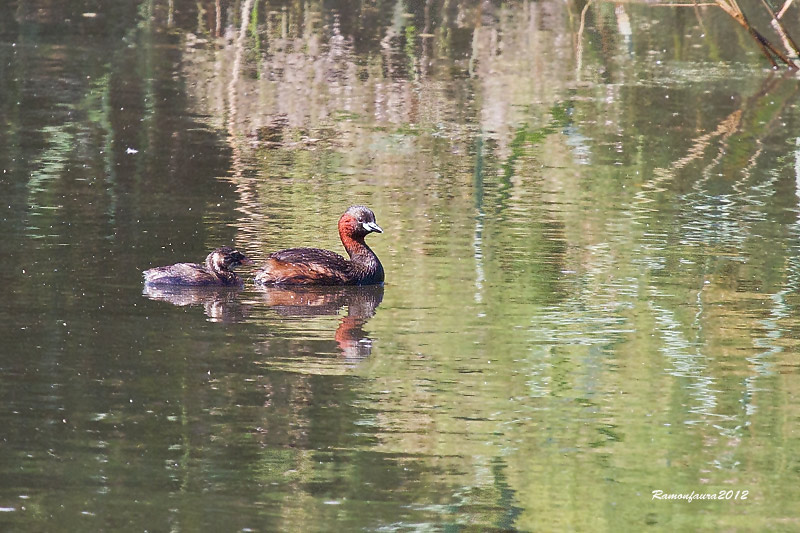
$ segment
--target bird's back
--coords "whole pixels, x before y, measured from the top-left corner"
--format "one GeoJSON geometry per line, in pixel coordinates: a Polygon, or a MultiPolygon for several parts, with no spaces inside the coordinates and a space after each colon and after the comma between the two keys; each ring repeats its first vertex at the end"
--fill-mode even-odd
{"type": "Polygon", "coordinates": [[[255,281],[266,285],[293,284],[340,285],[353,283],[351,262],[335,252],[316,248],[294,248],[277,251],[271,254],[262,268],[256,273],[255,281]]]}

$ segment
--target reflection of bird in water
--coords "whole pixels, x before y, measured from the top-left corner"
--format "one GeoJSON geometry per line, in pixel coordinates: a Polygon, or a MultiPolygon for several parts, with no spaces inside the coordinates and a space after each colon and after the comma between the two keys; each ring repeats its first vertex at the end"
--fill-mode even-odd
{"type": "Polygon", "coordinates": [[[332,286],[283,286],[261,287],[264,301],[281,316],[311,316],[338,315],[343,306],[347,306],[347,314],[341,320],[334,337],[343,355],[350,360],[362,360],[371,354],[372,342],[363,327],[375,313],[383,298],[384,285],[375,285],[330,287],[332,286]]]}
{"type": "Polygon", "coordinates": [[[151,300],[165,301],[177,306],[202,305],[206,316],[213,322],[238,322],[245,318],[249,315],[250,306],[243,304],[236,299],[237,289],[229,287],[187,286],[161,286],[146,284],[142,293],[151,300]]]}
{"type": "Polygon", "coordinates": [[[277,251],[269,255],[265,265],[257,271],[254,279],[257,284],[268,285],[367,285],[384,283],[384,270],[378,258],[365,242],[365,237],[372,232],[382,233],[382,229],[377,225],[374,213],[366,206],[352,206],[339,218],[338,227],[340,238],[350,258],[349,260],[332,251],[315,248],[294,248],[277,251]]]}
{"type": "Polygon", "coordinates": [[[172,265],[153,268],[143,272],[145,284],[149,285],[172,286],[234,286],[242,284],[241,278],[231,270],[235,266],[252,264],[252,261],[243,254],[228,246],[223,246],[212,251],[206,258],[204,264],[190,263],[179,263],[172,265]]]}

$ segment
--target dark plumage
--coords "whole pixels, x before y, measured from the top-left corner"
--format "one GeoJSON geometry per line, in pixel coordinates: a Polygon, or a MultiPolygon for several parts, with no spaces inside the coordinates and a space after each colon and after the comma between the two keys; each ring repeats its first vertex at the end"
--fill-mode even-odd
{"type": "Polygon", "coordinates": [[[340,238],[350,258],[349,260],[332,251],[315,248],[294,248],[277,251],[268,256],[266,263],[256,274],[255,282],[266,285],[366,285],[382,283],[384,279],[384,270],[377,256],[366,244],[364,238],[370,233],[375,232],[382,233],[382,229],[376,224],[374,212],[364,206],[352,206],[339,218],[338,226],[340,238]]]}
{"type": "Polygon", "coordinates": [[[158,267],[143,271],[145,284],[154,285],[203,286],[234,286],[243,284],[241,278],[230,269],[243,264],[246,265],[254,263],[243,254],[228,246],[223,246],[212,251],[206,258],[204,264],[188,263],[180,263],[168,266],[158,267]]]}

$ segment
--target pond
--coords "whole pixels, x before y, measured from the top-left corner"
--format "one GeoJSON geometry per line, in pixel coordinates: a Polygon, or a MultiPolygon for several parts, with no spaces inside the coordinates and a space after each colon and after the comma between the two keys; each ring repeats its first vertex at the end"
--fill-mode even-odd
{"type": "MultiPolygon", "coordinates": [[[[0,276],[4,301],[0,306],[0,529],[11,531],[485,531],[797,530],[800,525],[800,141],[799,77],[783,68],[773,70],[745,30],[718,8],[577,1],[304,3],[254,0],[13,1],[0,4],[0,276]],[[335,224],[354,203],[371,206],[384,232],[367,237],[387,273],[383,286],[316,288],[256,287],[251,278],[272,250],[311,245],[343,252],[335,224]],[[178,290],[144,288],[142,270],[183,261],[198,261],[221,245],[234,246],[256,262],[238,269],[246,282],[242,289],[178,290]]],[[[767,32],[770,22],[754,12],[751,20],[767,32]]]]}

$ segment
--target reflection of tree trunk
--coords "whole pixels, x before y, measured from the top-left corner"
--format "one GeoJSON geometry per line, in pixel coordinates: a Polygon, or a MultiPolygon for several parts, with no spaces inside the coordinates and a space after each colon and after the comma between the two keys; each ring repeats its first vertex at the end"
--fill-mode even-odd
{"type": "MultiPolygon", "coordinates": [[[[232,175],[230,179],[235,185],[239,200],[237,210],[244,213],[243,218],[250,220],[256,217],[250,207],[258,205],[258,197],[252,186],[252,182],[244,177],[244,172],[246,165],[243,160],[243,156],[241,144],[237,138],[236,125],[239,114],[238,103],[238,91],[242,60],[246,50],[246,45],[248,26],[253,7],[253,0],[246,0],[242,6],[240,27],[238,35],[234,43],[234,57],[228,87],[228,132],[231,149],[231,157],[232,175]]],[[[253,235],[249,235],[242,241],[249,242],[251,246],[246,249],[251,252],[250,248],[261,241],[252,239],[253,235]]],[[[237,227],[240,232],[252,225],[239,223],[237,227]]],[[[217,22],[220,26],[220,10],[216,13],[218,18],[217,22]]]]}
{"type": "Polygon", "coordinates": [[[580,23],[576,39],[576,81],[580,81],[580,75],[582,68],[583,44],[583,36],[585,25],[586,14],[593,0],[589,0],[582,9],[580,17],[580,23]]]}
{"type": "Polygon", "coordinates": [[[215,5],[216,12],[215,33],[216,38],[221,36],[222,21],[222,17],[221,0],[216,0],[215,5]]]}
{"type": "Polygon", "coordinates": [[[234,59],[232,67],[231,78],[228,87],[229,106],[228,129],[229,136],[235,136],[235,125],[238,114],[237,99],[237,84],[241,68],[242,58],[244,54],[248,23],[253,5],[253,0],[246,0],[242,6],[241,20],[239,33],[234,44],[234,59]]]}
{"type": "Polygon", "coordinates": [[[428,74],[431,54],[431,45],[434,36],[431,32],[431,17],[430,13],[433,0],[426,0],[424,8],[424,26],[422,31],[419,36],[421,43],[421,49],[420,56],[418,61],[420,66],[420,75],[422,79],[427,78],[428,74]]]}

